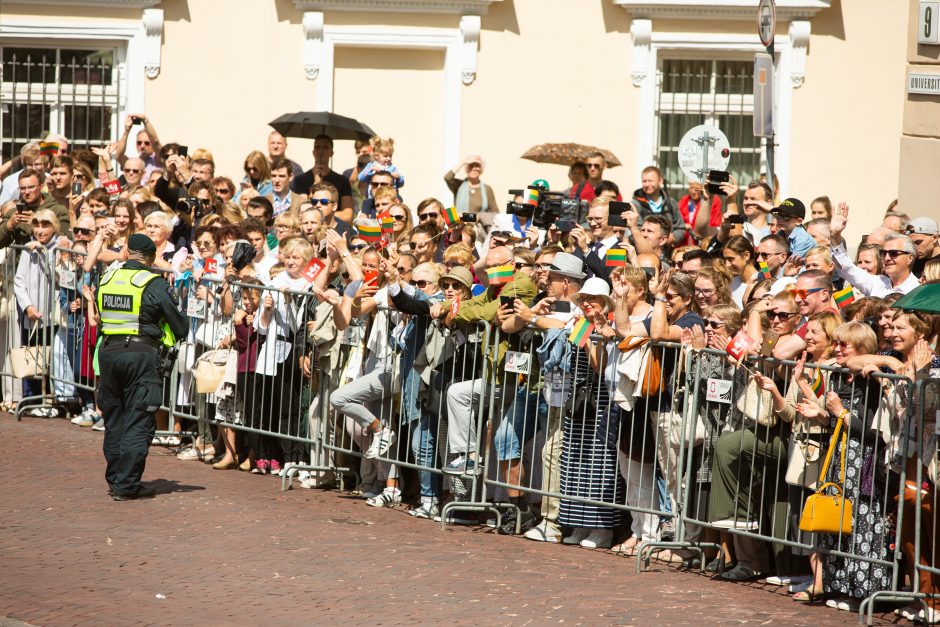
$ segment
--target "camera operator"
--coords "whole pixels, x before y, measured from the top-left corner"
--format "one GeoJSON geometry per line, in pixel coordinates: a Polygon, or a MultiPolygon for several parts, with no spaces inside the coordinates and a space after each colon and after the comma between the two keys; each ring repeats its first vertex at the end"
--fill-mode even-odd
{"type": "Polygon", "coordinates": [[[68,209],[57,201],[53,196],[43,197],[42,192],[42,175],[34,169],[30,168],[21,171],[18,175],[18,182],[19,200],[6,203],[2,209],[3,218],[0,224],[0,249],[13,244],[25,244],[31,239],[32,231],[32,220],[34,213],[42,209],[49,209],[55,213],[61,224],[70,224],[68,209]]]}
{"type": "Polygon", "coordinates": [[[194,231],[199,225],[203,217],[218,210],[218,203],[211,185],[207,182],[201,181],[196,181],[189,186],[185,195],[181,194],[180,198],[172,205],[179,219],[175,223],[170,239],[175,248],[189,248],[194,231]]]}

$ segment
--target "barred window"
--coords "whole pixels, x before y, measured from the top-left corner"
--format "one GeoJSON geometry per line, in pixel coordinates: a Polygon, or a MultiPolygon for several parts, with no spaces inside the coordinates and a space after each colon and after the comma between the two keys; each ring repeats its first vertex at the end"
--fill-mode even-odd
{"type": "Polygon", "coordinates": [[[69,139],[73,149],[85,147],[106,145],[114,140],[118,117],[118,74],[115,60],[116,52],[113,48],[43,47],[25,45],[0,47],[0,152],[3,162],[17,154],[24,144],[39,139],[43,133],[51,131],[63,134],[69,139]]]}
{"type": "Polygon", "coordinates": [[[666,59],[662,60],[657,76],[657,94],[656,107],[657,141],[656,158],[665,178],[670,195],[677,197],[684,195],[688,182],[678,165],[678,145],[683,135],[690,129],[701,124],[711,124],[723,131],[728,138],[732,151],[729,169],[741,185],[756,179],[763,170],[763,139],[753,137],[753,97],[752,90],[753,62],[742,60],[708,59],[666,59]]]}

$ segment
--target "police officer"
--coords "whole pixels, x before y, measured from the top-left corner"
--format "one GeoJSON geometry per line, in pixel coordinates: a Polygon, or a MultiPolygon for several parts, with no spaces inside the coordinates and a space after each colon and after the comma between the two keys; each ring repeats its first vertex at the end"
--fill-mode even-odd
{"type": "Polygon", "coordinates": [[[123,265],[105,274],[98,283],[97,300],[102,338],[98,354],[100,374],[97,402],[102,411],[105,427],[103,450],[107,462],[106,477],[112,498],[121,501],[152,497],[155,491],[140,485],[149,448],[155,432],[155,411],[161,406],[163,378],[159,368],[161,352],[174,346],[177,338],[184,336],[188,330],[188,320],[179,310],[175,294],[164,278],[149,271],[155,259],[156,245],[144,234],[132,234],[127,241],[128,259],[123,265]]]}

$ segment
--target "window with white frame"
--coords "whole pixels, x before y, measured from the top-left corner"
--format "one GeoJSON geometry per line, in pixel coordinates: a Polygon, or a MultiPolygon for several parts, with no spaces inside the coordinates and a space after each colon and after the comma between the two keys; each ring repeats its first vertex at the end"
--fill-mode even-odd
{"type": "Polygon", "coordinates": [[[25,143],[37,140],[46,132],[62,133],[70,140],[72,149],[106,145],[114,140],[118,117],[119,85],[115,49],[103,47],[23,45],[3,45],[0,49],[0,153],[4,162],[16,154],[25,143]]]}
{"type": "Polygon", "coordinates": [[[757,179],[762,170],[763,160],[762,140],[753,136],[752,122],[753,112],[753,94],[752,89],[753,61],[740,59],[692,58],[667,58],[661,58],[657,73],[656,122],[656,161],[663,173],[670,195],[677,198],[685,193],[688,182],[678,165],[678,144],[688,130],[700,124],[709,124],[718,127],[728,138],[732,152],[728,169],[741,184],[757,179]]]}

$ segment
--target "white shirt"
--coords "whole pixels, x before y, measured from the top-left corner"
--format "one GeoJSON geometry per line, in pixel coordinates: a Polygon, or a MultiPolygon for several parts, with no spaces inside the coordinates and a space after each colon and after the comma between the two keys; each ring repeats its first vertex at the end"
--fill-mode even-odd
{"type": "Polygon", "coordinates": [[[900,285],[894,286],[892,281],[887,275],[874,275],[863,269],[856,266],[847,253],[844,244],[831,247],[832,258],[836,264],[837,274],[867,297],[885,297],[894,293],[906,294],[919,286],[919,279],[911,273],[900,285]]]}

